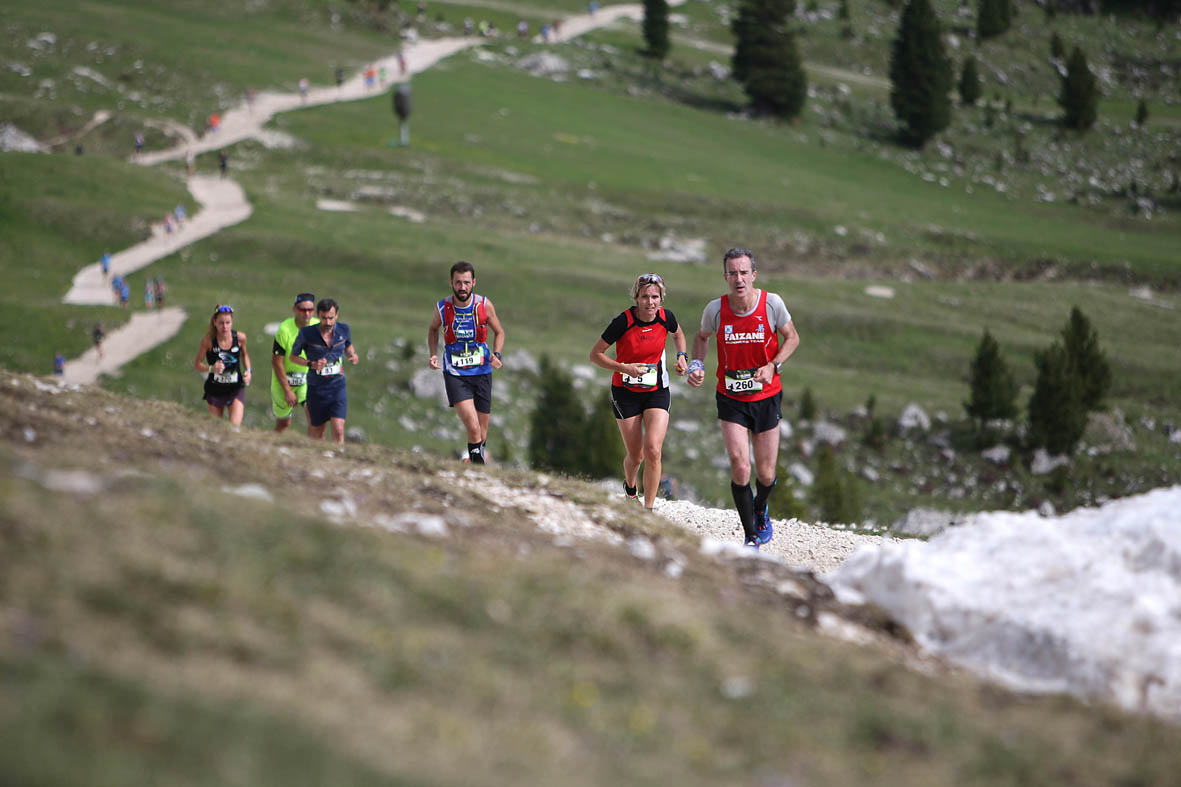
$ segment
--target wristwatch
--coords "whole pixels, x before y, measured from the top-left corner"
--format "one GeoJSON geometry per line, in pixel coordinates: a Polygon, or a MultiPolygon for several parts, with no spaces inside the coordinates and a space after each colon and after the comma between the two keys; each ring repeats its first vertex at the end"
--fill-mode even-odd
{"type": "Polygon", "coordinates": [[[774,362],[773,365],[774,365],[774,369],[776,374],[779,374],[782,366],[782,362],[774,362]]]}
{"type": "Polygon", "coordinates": [[[497,351],[493,351],[493,355],[499,360],[503,359],[502,358],[501,353],[497,351]]]}

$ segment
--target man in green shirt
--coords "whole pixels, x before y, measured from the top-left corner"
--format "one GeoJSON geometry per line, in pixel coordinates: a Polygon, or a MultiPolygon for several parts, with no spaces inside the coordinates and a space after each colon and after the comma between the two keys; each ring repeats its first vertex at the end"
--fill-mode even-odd
{"type": "Polygon", "coordinates": [[[286,319],[280,324],[274,339],[272,359],[272,381],[271,385],[272,409],[276,419],[275,432],[282,432],[291,426],[295,405],[304,405],[306,421],[307,367],[295,364],[290,361],[289,355],[296,336],[303,327],[318,324],[319,320],[315,316],[315,294],[304,292],[296,296],[293,308],[293,316],[286,319]]]}

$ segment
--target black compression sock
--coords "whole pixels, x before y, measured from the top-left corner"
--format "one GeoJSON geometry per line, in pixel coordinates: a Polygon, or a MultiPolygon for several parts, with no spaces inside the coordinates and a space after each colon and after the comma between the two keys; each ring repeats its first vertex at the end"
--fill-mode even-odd
{"type": "Polygon", "coordinates": [[[470,462],[476,464],[485,464],[482,446],[482,443],[468,443],[468,453],[470,462]]]}
{"type": "Polygon", "coordinates": [[[630,497],[636,497],[638,494],[638,486],[628,486],[625,481],[624,486],[626,495],[630,497]]]}
{"type": "Polygon", "coordinates": [[[754,511],[761,512],[766,508],[769,498],[774,488],[777,484],[777,479],[773,479],[770,485],[765,485],[756,479],[756,488],[757,492],[754,501],[754,511]]]}
{"type": "Polygon", "coordinates": [[[748,540],[754,538],[754,496],[749,484],[739,485],[731,481],[731,488],[732,494],[745,536],[748,540]]]}

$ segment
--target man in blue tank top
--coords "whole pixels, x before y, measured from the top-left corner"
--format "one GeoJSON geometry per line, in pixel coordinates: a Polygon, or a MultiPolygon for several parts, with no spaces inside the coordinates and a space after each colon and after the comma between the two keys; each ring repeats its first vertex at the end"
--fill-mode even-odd
{"type": "Polygon", "coordinates": [[[474,268],[469,262],[459,261],[452,266],[450,272],[452,295],[436,303],[427,337],[430,369],[443,370],[449,405],[454,407],[467,432],[467,461],[479,464],[485,464],[485,447],[491,411],[491,370],[501,368],[501,354],[506,336],[491,301],[473,292],[476,280],[474,268]],[[444,336],[444,351],[441,363],[438,353],[440,327],[444,336]],[[494,336],[492,347],[487,346],[487,333],[490,328],[494,336]]]}
{"type": "Polygon", "coordinates": [[[301,328],[294,341],[288,358],[294,365],[308,367],[307,389],[308,435],[314,439],[322,439],[329,421],[336,444],[344,445],[345,437],[345,422],[347,415],[347,394],[343,365],[344,358],[356,365],[359,361],[359,356],[351,340],[349,325],[337,321],[338,305],[333,299],[324,298],[316,305],[319,323],[301,328]]]}

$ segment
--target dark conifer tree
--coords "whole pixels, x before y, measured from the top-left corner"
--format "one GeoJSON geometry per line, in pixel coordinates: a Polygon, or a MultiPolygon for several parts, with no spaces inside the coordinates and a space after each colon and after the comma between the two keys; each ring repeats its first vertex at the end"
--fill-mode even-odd
{"type": "Polygon", "coordinates": [[[1072,51],[1067,63],[1067,73],[1062,79],[1061,90],[1058,102],[1064,111],[1062,123],[1065,127],[1082,131],[1088,130],[1096,121],[1099,94],[1095,77],[1089,68],[1085,55],[1077,45],[1072,51]]]}
{"type": "Polygon", "coordinates": [[[643,54],[648,57],[658,62],[663,62],[670,50],[669,30],[669,8],[667,0],[643,0],[644,14],[642,26],[646,48],[643,54]]]}
{"type": "Polygon", "coordinates": [[[531,420],[531,431],[529,443],[529,460],[533,468],[574,474],[582,472],[587,423],[586,414],[577,396],[571,376],[543,356],[540,366],[538,399],[531,420]]]}
{"type": "Polygon", "coordinates": [[[861,517],[860,496],[855,479],[848,473],[838,467],[835,456],[829,446],[825,445],[820,448],[817,458],[817,470],[812,490],[812,501],[821,520],[828,523],[839,523],[852,524],[858,522],[861,517]]]}
{"type": "Polygon", "coordinates": [[[1147,105],[1145,100],[1141,99],[1138,104],[1135,119],[1136,126],[1144,127],[1149,116],[1147,105]]]}
{"type": "Polygon", "coordinates": [[[1052,58],[1056,60],[1061,60],[1066,55],[1065,46],[1059,34],[1056,31],[1052,33],[1050,40],[1050,53],[1052,58]]]}
{"type": "Polygon", "coordinates": [[[1018,389],[1013,375],[1000,353],[999,346],[988,330],[985,330],[970,366],[970,398],[964,405],[967,414],[977,420],[977,435],[981,442],[988,442],[989,435],[986,428],[986,421],[1013,418],[1017,413],[1016,401],[1018,389]]]}
{"type": "Polygon", "coordinates": [[[1007,31],[1010,25],[1009,0],[978,0],[977,19],[977,36],[979,40],[983,41],[1001,34],[1007,31]]]}
{"type": "Polygon", "coordinates": [[[1094,410],[1100,407],[1110,388],[1112,381],[1111,367],[1099,345],[1097,332],[1092,326],[1088,319],[1078,308],[1074,306],[1069,319],[1061,333],[1064,347],[1074,372],[1078,375],[1083,406],[1088,410],[1094,410]]]}
{"type": "Polygon", "coordinates": [[[593,478],[600,478],[622,476],[624,451],[614,413],[610,393],[605,391],[596,401],[588,420],[585,434],[583,438],[585,449],[583,460],[583,468],[576,472],[593,478]]]}
{"type": "Polygon", "coordinates": [[[1061,342],[1054,342],[1050,347],[1036,354],[1035,361],[1038,371],[1034,392],[1028,404],[1029,430],[1030,444],[1034,447],[1044,447],[1050,454],[1071,454],[1084,432],[1087,421],[1087,411],[1084,405],[1079,375],[1075,371],[1068,355],[1061,342]]]}
{"type": "Polygon", "coordinates": [[[805,387],[802,393],[798,410],[798,416],[800,420],[811,421],[815,419],[816,413],[816,405],[814,397],[810,387],[805,387]]]}
{"type": "Polygon", "coordinates": [[[951,64],[945,52],[940,24],[928,0],[910,0],[903,11],[893,46],[889,72],[891,83],[890,101],[895,115],[901,124],[900,137],[905,144],[920,147],[949,124],[951,113],[950,92],[954,78],[951,64]]]}
{"type": "Polygon", "coordinates": [[[966,106],[973,106],[982,94],[982,88],[975,57],[970,55],[964,60],[959,85],[959,92],[962,104],[966,106]]]}
{"type": "Polygon", "coordinates": [[[793,33],[789,25],[795,6],[794,0],[742,0],[731,26],[736,38],[736,44],[732,62],[734,78],[742,84],[754,111],[786,119],[795,118],[802,111],[807,95],[806,77],[793,33]]]}

